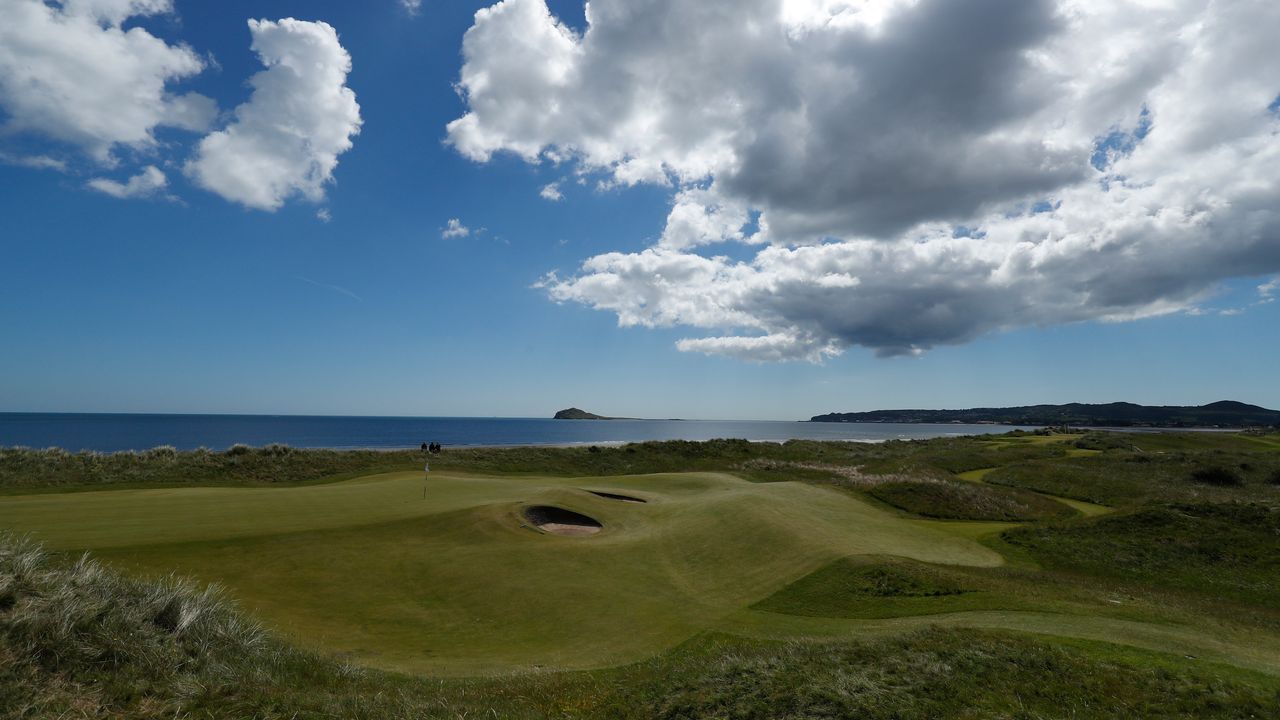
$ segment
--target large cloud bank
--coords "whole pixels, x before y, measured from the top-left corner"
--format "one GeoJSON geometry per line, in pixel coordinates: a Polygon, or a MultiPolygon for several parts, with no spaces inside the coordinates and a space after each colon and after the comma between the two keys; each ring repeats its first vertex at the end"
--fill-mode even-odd
{"type": "Polygon", "coordinates": [[[45,145],[34,155],[20,151],[28,135],[83,154],[97,170],[134,162],[134,173],[124,182],[95,176],[86,186],[118,198],[154,197],[167,186],[167,178],[154,164],[184,144],[156,141],[157,128],[171,127],[205,134],[184,166],[197,184],[225,198],[252,208],[274,211],[293,195],[320,202],[341,154],[349,149],[362,121],[353,91],[344,84],[352,64],[334,29],[324,22],[249,20],[253,48],[268,68],[251,78],[252,97],[236,109],[228,126],[211,132],[219,113],[214,99],[174,88],[204,71],[209,62],[186,44],[165,41],[138,24],[142,19],[174,13],[172,0],[0,0],[0,162],[67,172],[68,162],[46,155],[45,145]]]}
{"type": "Polygon", "coordinates": [[[659,183],[673,187],[673,206],[661,239],[644,251],[590,257],[572,277],[548,276],[542,283],[551,297],[614,312],[622,325],[690,327],[702,332],[677,344],[683,350],[767,360],[821,359],[858,345],[889,356],[962,342],[1002,329],[1088,320],[1123,320],[1188,309],[1225,279],[1280,271],[1280,5],[1270,0],[772,0],[594,0],[587,8],[588,28],[580,35],[556,20],[541,0],[506,0],[479,12],[465,38],[460,84],[469,110],[448,126],[448,139],[461,154],[482,162],[503,151],[537,162],[570,163],[612,185],[659,183]],[[728,242],[760,245],[749,262],[731,260],[714,249],[728,242]]]}

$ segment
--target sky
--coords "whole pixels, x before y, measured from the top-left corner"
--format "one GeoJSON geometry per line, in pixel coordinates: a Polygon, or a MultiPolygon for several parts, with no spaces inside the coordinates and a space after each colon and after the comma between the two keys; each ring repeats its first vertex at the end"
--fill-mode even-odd
{"type": "Polygon", "coordinates": [[[543,417],[569,405],[616,416],[794,420],[832,411],[1118,401],[1186,405],[1231,399],[1280,408],[1280,48],[1280,5],[1268,0],[670,0],[338,1],[0,0],[0,364],[0,411],[225,413],[543,417]]]}

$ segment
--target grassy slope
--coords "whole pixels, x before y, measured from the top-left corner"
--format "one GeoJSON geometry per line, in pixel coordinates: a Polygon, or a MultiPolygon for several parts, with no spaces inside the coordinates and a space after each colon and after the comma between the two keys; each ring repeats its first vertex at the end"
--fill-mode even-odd
{"type": "Polygon", "coordinates": [[[56,548],[95,549],[100,557],[147,573],[179,572],[229,586],[255,614],[310,646],[341,652],[382,668],[469,675],[531,666],[592,667],[642,659],[683,640],[833,558],[854,554],[893,554],[941,563],[995,565],[999,556],[974,542],[913,524],[838,492],[794,483],[755,484],[715,473],[599,479],[489,478],[432,473],[425,501],[421,474],[393,474],[329,485],[262,489],[170,489],[22,496],[0,499],[0,525],[29,532],[56,548]],[[589,539],[546,536],[520,526],[518,507],[531,503],[553,503],[589,514],[605,523],[606,531],[589,539]],[[643,505],[602,499],[578,488],[614,490],[651,500],[643,505]]]}

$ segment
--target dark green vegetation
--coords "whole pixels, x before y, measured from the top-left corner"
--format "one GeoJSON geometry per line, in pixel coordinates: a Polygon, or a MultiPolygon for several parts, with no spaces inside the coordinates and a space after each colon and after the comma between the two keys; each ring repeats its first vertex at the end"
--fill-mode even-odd
{"type": "Polygon", "coordinates": [[[731,652],[686,665],[687,674],[650,690],[613,717],[649,717],[667,720],[706,718],[766,720],[774,718],[1095,718],[1131,717],[1152,718],[1265,718],[1280,712],[1280,698],[1273,691],[1143,664],[1144,658],[1116,661],[1003,633],[932,630],[874,642],[831,644],[791,644],[775,649],[731,652]]]}
{"type": "Polygon", "coordinates": [[[270,445],[258,448],[236,445],[225,451],[200,450],[180,452],[171,447],[160,447],[140,452],[101,453],[91,452],[72,453],[61,449],[0,448],[0,492],[58,489],[100,489],[108,487],[146,487],[184,485],[255,486],[330,481],[386,470],[405,469],[420,464],[421,453],[404,451],[389,452],[367,451],[301,450],[282,445],[270,445]]]}
{"type": "Polygon", "coordinates": [[[1110,450],[1097,455],[1020,463],[999,468],[984,476],[985,483],[1009,486],[1108,505],[1136,505],[1155,502],[1229,502],[1256,499],[1280,500],[1280,494],[1272,480],[1280,468],[1280,452],[1256,447],[1248,449],[1222,449],[1167,451],[1145,450],[1141,448],[1110,450]]]}
{"type": "Polygon", "coordinates": [[[800,441],[779,445],[736,441],[650,443],[602,448],[447,449],[431,460],[430,502],[423,506],[421,454],[237,448],[223,453],[158,451],[114,456],[27,450],[0,450],[0,526],[27,530],[68,554],[48,555],[13,537],[0,541],[0,717],[697,718],[1278,717],[1280,705],[1280,436],[1272,434],[1010,434],[1003,436],[865,445],[800,441]],[[536,502],[585,512],[605,526],[591,538],[545,536],[519,526],[519,509],[536,502]],[[246,612],[203,590],[205,581],[221,581],[246,612]],[[76,559],[88,547],[111,567],[76,559]],[[165,579],[173,569],[197,577],[195,582],[165,579]],[[609,499],[609,493],[647,499],[645,505],[609,499]]]}
{"type": "MultiPolygon", "coordinates": [[[[1280,695],[1268,677],[1208,667],[1196,670],[1190,662],[1138,651],[1121,652],[1096,644],[1060,645],[1009,633],[968,630],[926,630],[890,638],[843,642],[773,643],[709,635],[650,661],[613,670],[469,680],[423,680],[363,670],[282,644],[220,596],[177,581],[142,582],[122,576],[89,560],[56,560],[32,544],[10,538],[0,539],[0,716],[11,718],[335,718],[368,719],[489,717],[518,718],[682,719],[1024,717],[1265,718],[1280,712],[1280,695]]],[[[875,593],[885,583],[872,578],[860,587],[875,593]]],[[[887,580],[892,589],[902,589],[902,578],[887,580]]],[[[908,591],[929,591],[909,579],[908,591]]]]}
{"type": "Polygon", "coordinates": [[[1221,401],[1201,406],[1144,406],[1131,403],[1042,405],[999,408],[976,408],[960,410],[885,410],[849,413],[830,413],[810,418],[815,422],[948,423],[996,423],[1014,425],[1109,427],[1222,427],[1235,428],[1258,427],[1280,427],[1280,412],[1234,401],[1221,401]]]}
{"type": "Polygon", "coordinates": [[[1060,519],[1074,516],[1076,511],[1061,503],[1032,492],[1017,489],[1009,490],[979,484],[943,481],[924,482],[916,481],[896,481],[875,485],[868,491],[870,495],[886,503],[924,517],[1000,521],[1014,521],[1060,519]]]}
{"type": "Polygon", "coordinates": [[[1221,504],[1165,505],[1148,507],[1123,515],[1098,518],[1091,522],[1020,529],[1006,534],[1006,541],[1029,550],[1046,565],[1100,575],[1137,580],[1146,584],[1202,594],[1280,610],[1280,506],[1238,503],[1221,504]]]}

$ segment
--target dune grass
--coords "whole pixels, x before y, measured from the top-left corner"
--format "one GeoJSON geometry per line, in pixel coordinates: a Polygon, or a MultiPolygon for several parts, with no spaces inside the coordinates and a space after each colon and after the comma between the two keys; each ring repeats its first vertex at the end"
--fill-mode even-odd
{"type": "Polygon", "coordinates": [[[615,702],[617,716],[667,719],[716,718],[750,719],[789,718],[1092,718],[1141,717],[1145,718],[1266,717],[1280,710],[1280,698],[1271,691],[1230,680],[1091,656],[1077,649],[1048,645],[1015,635],[970,630],[950,631],[931,629],[895,638],[853,643],[803,643],[765,649],[737,649],[682,663],[676,668],[684,673],[631,693],[625,706],[615,702]]]}

